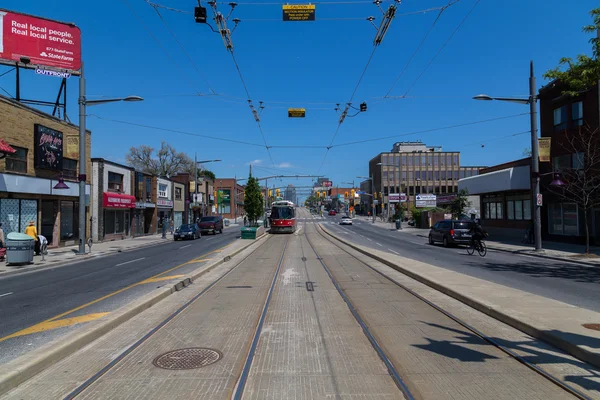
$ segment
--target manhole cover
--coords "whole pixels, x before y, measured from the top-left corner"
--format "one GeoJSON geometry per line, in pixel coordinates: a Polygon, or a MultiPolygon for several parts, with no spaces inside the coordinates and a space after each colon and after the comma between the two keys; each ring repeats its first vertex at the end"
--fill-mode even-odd
{"type": "Polygon", "coordinates": [[[219,351],[207,348],[188,348],[184,349],[179,349],[161,355],[154,359],[153,364],[160,368],[172,370],[180,370],[200,368],[214,363],[221,359],[223,355],[219,351]]]}
{"type": "Polygon", "coordinates": [[[588,329],[600,331],[600,324],[583,324],[582,326],[588,329]]]}

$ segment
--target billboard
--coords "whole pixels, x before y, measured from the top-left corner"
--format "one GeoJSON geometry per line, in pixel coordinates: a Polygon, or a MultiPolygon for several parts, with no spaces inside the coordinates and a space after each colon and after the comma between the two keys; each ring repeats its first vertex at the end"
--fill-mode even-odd
{"type": "Polygon", "coordinates": [[[34,66],[55,68],[71,72],[78,71],[81,66],[81,34],[79,28],[74,25],[50,20],[0,9],[0,63],[13,65],[24,57],[29,59],[28,65],[34,66]]]}
{"type": "Polygon", "coordinates": [[[390,193],[388,197],[388,198],[389,203],[394,203],[405,202],[407,201],[407,197],[405,193],[390,193]]]}
{"type": "Polygon", "coordinates": [[[416,207],[436,207],[437,203],[437,196],[434,194],[417,194],[416,197],[416,207]]]}
{"type": "Polygon", "coordinates": [[[332,182],[330,181],[323,181],[322,184],[323,187],[327,187],[328,188],[332,187],[332,182]]]}

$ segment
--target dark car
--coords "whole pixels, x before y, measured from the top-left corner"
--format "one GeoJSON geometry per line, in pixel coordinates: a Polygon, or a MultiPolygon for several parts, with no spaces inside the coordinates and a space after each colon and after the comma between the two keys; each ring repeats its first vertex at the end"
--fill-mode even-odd
{"type": "Polygon", "coordinates": [[[179,227],[178,227],[174,233],[174,240],[176,241],[178,240],[191,239],[193,240],[201,237],[201,233],[196,224],[183,224],[179,227]]]}
{"type": "Polygon", "coordinates": [[[336,211],[334,210],[330,210],[329,213],[330,216],[334,216],[336,215],[336,211]]]}
{"type": "Polygon", "coordinates": [[[437,222],[430,230],[429,235],[429,243],[433,244],[436,242],[442,242],[446,248],[450,244],[469,244],[471,239],[471,234],[469,233],[473,225],[473,221],[455,220],[445,220],[437,222]]]}
{"type": "Polygon", "coordinates": [[[198,223],[198,226],[201,232],[204,233],[212,232],[214,234],[218,233],[216,232],[222,233],[223,229],[223,216],[206,216],[202,217],[198,223]]]}

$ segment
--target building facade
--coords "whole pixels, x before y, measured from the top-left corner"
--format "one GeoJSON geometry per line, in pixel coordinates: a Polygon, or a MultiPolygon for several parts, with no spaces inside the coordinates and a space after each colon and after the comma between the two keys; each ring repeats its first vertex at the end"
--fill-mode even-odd
{"type": "Polygon", "coordinates": [[[173,210],[173,217],[174,227],[176,228],[183,224],[186,219],[186,205],[189,204],[189,200],[187,200],[186,193],[186,188],[185,184],[173,180],[173,199],[174,203],[173,210]]]}
{"type": "Polygon", "coordinates": [[[157,198],[157,177],[140,171],[135,171],[134,176],[134,190],[136,201],[136,206],[134,210],[133,227],[133,236],[143,236],[157,233],[157,210],[156,206],[157,198]]]}
{"type": "Polygon", "coordinates": [[[215,180],[215,185],[214,189],[217,195],[216,208],[217,214],[221,215],[225,218],[233,219],[244,214],[244,186],[238,184],[234,178],[226,178],[224,179],[219,179],[215,180]]]}
{"type": "MultiPolygon", "coordinates": [[[[600,173],[585,167],[593,165],[589,152],[586,152],[586,143],[576,142],[583,136],[592,148],[598,149],[600,138],[598,131],[600,114],[598,86],[594,85],[590,90],[580,92],[577,96],[571,97],[561,94],[564,88],[560,82],[552,82],[539,90],[540,112],[540,129],[542,137],[551,139],[550,162],[540,162],[540,171],[542,175],[540,179],[541,192],[543,196],[542,217],[542,234],[544,239],[578,243],[585,243],[585,221],[583,209],[573,200],[565,199],[550,188],[550,183],[553,179],[552,172],[571,171],[580,171],[577,173],[600,173]]],[[[600,207],[588,211],[588,224],[592,243],[596,245],[600,244],[600,207]]]]}
{"type": "Polygon", "coordinates": [[[297,204],[296,189],[293,184],[290,184],[285,188],[284,193],[284,199],[290,201],[297,204]]]}
{"type": "Polygon", "coordinates": [[[157,180],[156,198],[157,212],[157,228],[161,231],[163,224],[167,223],[167,230],[170,229],[171,221],[173,217],[173,210],[174,206],[173,195],[173,184],[168,178],[158,177],[157,180]]]}
{"type": "Polygon", "coordinates": [[[136,199],[134,195],[132,181],[134,174],[133,168],[99,158],[92,158],[92,215],[91,224],[92,238],[94,242],[109,240],[123,239],[132,236],[132,224],[133,210],[136,206],[136,199]]]}
{"type": "MultiPolygon", "coordinates": [[[[30,221],[34,221],[40,234],[48,239],[49,247],[53,247],[77,244],[79,239],[79,191],[78,176],[79,148],[79,127],[5,97],[0,96],[0,138],[17,151],[0,160],[0,217],[5,233],[16,232],[23,232],[30,221]],[[68,188],[62,189],[55,188],[61,177],[68,188]]],[[[85,241],[89,236],[89,225],[90,212],[89,208],[91,173],[86,176],[86,200],[86,224],[85,241]]],[[[91,132],[86,133],[86,170],[91,172],[91,132]]]]}

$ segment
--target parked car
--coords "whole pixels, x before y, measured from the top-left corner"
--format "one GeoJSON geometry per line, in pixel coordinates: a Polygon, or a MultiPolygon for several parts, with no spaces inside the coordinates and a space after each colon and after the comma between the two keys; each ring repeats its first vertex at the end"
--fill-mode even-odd
{"type": "Polygon", "coordinates": [[[433,245],[436,242],[442,242],[445,247],[451,244],[469,244],[471,239],[471,235],[469,232],[473,224],[473,221],[446,220],[437,222],[430,230],[429,235],[429,243],[433,245]]]}
{"type": "Polygon", "coordinates": [[[339,224],[342,225],[352,225],[352,219],[347,215],[346,215],[342,217],[339,224]]]}
{"type": "Polygon", "coordinates": [[[336,214],[336,211],[334,210],[330,210],[328,214],[328,215],[333,216],[337,215],[336,214]]]}
{"type": "Polygon", "coordinates": [[[176,241],[178,240],[191,239],[193,240],[201,237],[201,232],[196,224],[183,224],[178,227],[174,233],[174,240],[176,241]]]}
{"type": "Polygon", "coordinates": [[[198,223],[198,227],[203,234],[211,232],[215,235],[217,232],[222,233],[223,229],[223,216],[206,216],[202,217],[198,223]]]}

